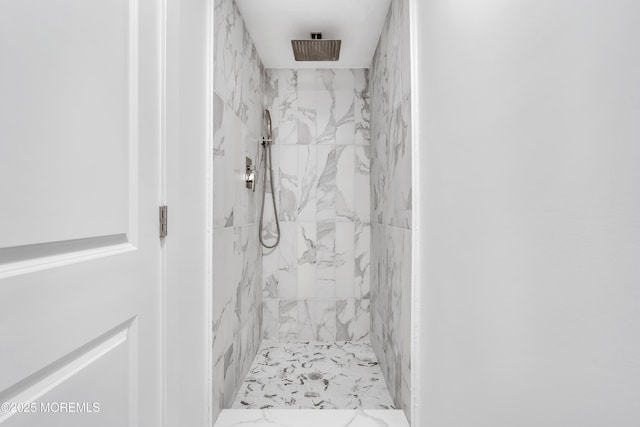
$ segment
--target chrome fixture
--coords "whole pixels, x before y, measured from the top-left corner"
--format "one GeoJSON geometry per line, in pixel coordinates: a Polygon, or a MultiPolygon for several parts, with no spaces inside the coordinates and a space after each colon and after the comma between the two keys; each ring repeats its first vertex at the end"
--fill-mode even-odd
{"type": "Polygon", "coordinates": [[[252,159],[246,157],[246,161],[245,178],[246,188],[251,190],[255,193],[255,167],[252,162],[252,159]]]}
{"type": "Polygon", "coordinates": [[[265,117],[267,136],[262,138],[262,145],[264,149],[263,154],[263,169],[264,173],[263,178],[264,183],[259,225],[259,239],[262,246],[269,249],[274,248],[279,244],[280,238],[280,226],[279,222],[274,188],[271,152],[271,144],[273,143],[272,134],[272,124],[269,110],[265,110],[265,117]],[[264,210],[266,198],[267,170],[269,173],[269,179],[274,213],[276,224],[277,235],[275,243],[273,245],[269,245],[264,242],[262,232],[263,228],[264,210]]]}
{"type": "Polygon", "coordinates": [[[340,56],[341,40],[322,40],[322,33],[311,33],[311,40],[291,40],[295,61],[338,61],[340,56]]]}

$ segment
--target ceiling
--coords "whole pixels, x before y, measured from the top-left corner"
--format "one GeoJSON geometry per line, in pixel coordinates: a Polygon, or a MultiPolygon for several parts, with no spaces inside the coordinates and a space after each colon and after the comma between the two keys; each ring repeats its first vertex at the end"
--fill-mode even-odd
{"type": "Polygon", "coordinates": [[[244,20],[265,68],[369,68],[389,8],[390,0],[236,0],[244,20]],[[291,44],[291,39],[310,39],[310,32],[323,32],[323,39],[342,39],[340,60],[335,62],[298,62],[294,60],[291,44]]]}

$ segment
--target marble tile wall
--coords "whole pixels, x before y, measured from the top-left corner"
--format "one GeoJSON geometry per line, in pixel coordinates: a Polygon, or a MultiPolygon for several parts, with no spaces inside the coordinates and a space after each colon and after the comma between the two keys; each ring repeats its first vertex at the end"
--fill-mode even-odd
{"type": "Polygon", "coordinates": [[[214,93],[213,202],[213,369],[213,413],[215,419],[223,408],[230,408],[257,352],[261,341],[262,305],[262,257],[258,236],[259,190],[254,193],[245,188],[243,178],[246,157],[259,161],[259,142],[262,130],[262,109],[264,82],[264,69],[234,0],[215,0],[214,93]]]}
{"type": "Polygon", "coordinates": [[[396,406],[403,409],[410,417],[411,323],[411,170],[410,107],[411,97],[410,74],[409,13],[408,0],[393,0],[372,62],[370,77],[371,114],[371,226],[372,238],[371,261],[372,268],[371,293],[372,332],[371,341],[396,406]]]}
{"type": "MultiPolygon", "coordinates": [[[[331,69],[313,70],[267,69],[266,74],[265,103],[272,115],[274,143],[272,149],[275,188],[281,228],[281,243],[275,250],[265,250],[263,255],[264,339],[287,341],[303,340],[330,341],[360,340],[368,339],[370,324],[370,145],[368,71],[363,69],[331,69]]],[[[264,236],[272,242],[275,234],[275,223],[269,198],[264,236]]]]}

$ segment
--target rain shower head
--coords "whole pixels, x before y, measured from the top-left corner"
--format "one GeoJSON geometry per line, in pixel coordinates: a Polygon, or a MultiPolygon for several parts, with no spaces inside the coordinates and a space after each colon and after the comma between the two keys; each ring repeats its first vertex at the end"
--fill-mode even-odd
{"type": "Polygon", "coordinates": [[[338,61],[340,56],[341,40],[322,40],[322,33],[311,33],[311,40],[291,40],[295,61],[338,61]]]}

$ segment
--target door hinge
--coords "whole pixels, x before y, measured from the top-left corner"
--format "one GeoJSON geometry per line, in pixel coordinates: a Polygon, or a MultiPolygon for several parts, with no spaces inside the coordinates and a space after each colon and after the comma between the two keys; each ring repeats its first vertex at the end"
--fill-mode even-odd
{"type": "Polygon", "coordinates": [[[159,207],[159,235],[161,238],[167,236],[167,230],[168,232],[167,223],[168,219],[167,218],[167,211],[168,209],[166,205],[164,205],[159,207]]]}

